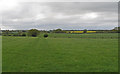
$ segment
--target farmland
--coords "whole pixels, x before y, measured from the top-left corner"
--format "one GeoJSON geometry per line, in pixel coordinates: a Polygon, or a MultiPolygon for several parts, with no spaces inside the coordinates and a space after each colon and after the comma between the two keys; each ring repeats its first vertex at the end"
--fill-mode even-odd
{"type": "Polygon", "coordinates": [[[49,37],[47,38],[43,38],[43,34],[41,34],[37,37],[21,37],[7,36],[3,36],[2,39],[2,52],[3,50],[2,57],[2,68],[3,72],[117,72],[118,70],[118,34],[116,33],[106,33],[82,34],[60,34],[52,33],[47,35],[49,35],[49,37]]]}

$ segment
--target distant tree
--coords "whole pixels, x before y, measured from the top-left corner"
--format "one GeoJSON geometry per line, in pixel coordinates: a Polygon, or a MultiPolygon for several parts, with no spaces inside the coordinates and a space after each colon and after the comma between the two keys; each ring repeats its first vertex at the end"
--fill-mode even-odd
{"type": "Polygon", "coordinates": [[[118,27],[118,33],[120,33],[120,27],[118,27]]]}
{"type": "Polygon", "coordinates": [[[12,35],[7,35],[10,36],[12,35]]]}
{"type": "Polygon", "coordinates": [[[19,34],[17,33],[13,33],[13,36],[19,36],[19,34]]]}
{"type": "Polygon", "coordinates": [[[52,31],[54,32],[52,33],[65,33],[65,31],[61,29],[57,29],[52,31]]]}
{"type": "Polygon", "coordinates": [[[23,32],[22,36],[26,36],[25,32],[24,34],[23,32]]]}
{"type": "Polygon", "coordinates": [[[44,34],[45,39],[47,36],[48,38],[48,34],[44,34]]]}
{"type": "Polygon", "coordinates": [[[8,29],[7,31],[6,29],[5,33],[8,37],[10,31],[8,29]]]}
{"type": "Polygon", "coordinates": [[[87,33],[87,29],[84,29],[83,33],[87,33]]]}
{"type": "Polygon", "coordinates": [[[38,31],[40,30],[34,29],[30,29],[32,30],[28,30],[28,36],[37,37],[40,32],[38,31]]]}
{"type": "Polygon", "coordinates": [[[111,31],[115,31],[119,33],[120,33],[120,27],[116,27],[111,31]]]}
{"type": "Polygon", "coordinates": [[[18,33],[19,36],[22,36],[22,31],[19,30],[18,33]]]}

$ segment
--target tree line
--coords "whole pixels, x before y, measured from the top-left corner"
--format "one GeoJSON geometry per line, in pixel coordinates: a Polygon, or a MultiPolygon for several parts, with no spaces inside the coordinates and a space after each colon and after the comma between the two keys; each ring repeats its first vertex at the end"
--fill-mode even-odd
{"type": "MultiPolygon", "coordinates": [[[[58,29],[46,31],[44,30],[31,29],[29,30],[3,30],[2,33],[3,36],[28,36],[37,37],[40,33],[44,33],[45,34],[44,37],[48,37],[48,33],[66,33],[66,30],[58,29]]],[[[97,34],[98,33],[120,33],[120,27],[115,27],[114,29],[110,30],[95,30],[97,34]]],[[[87,29],[81,30],[83,31],[83,33],[87,33],[87,29]]],[[[76,30],[71,30],[74,31],[76,30]]]]}

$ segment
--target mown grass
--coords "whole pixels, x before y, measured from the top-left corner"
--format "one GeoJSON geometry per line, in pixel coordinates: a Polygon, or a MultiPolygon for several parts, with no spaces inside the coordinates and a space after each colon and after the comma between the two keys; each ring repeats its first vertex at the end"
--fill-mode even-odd
{"type": "MultiPolygon", "coordinates": [[[[71,38],[54,38],[49,36],[48,38],[32,37],[3,37],[2,46],[3,44],[3,55],[2,53],[3,67],[2,65],[3,72],[117,72],[118,70],[118,39],[95,39],[89,39],[71,38]]],[[[78,34],[73,34],[76,35],[78,34]]]]}
{"type": "MultiPolygon", "coordinates": [[[[101,39],[108,38],[106,39],[111,38],[118,38],[118,33],[87,33],[83,34],[85,33],[77,34],[70,34],[62,33],[64,34],[60,33],[48,33],[49,37],[52,38],[94,38],[92,39],[97,38],[97,39],[100,38],[100,39],[103,38],[101,39]]],[[[44,34],[41,34],[38,36],[42,38],[44,34]]]]}

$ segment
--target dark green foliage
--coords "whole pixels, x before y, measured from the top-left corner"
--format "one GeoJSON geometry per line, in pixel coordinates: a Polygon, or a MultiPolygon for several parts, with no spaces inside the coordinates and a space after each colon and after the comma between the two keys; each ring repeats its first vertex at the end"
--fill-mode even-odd
{"type": "Polygon", "coordinates": [[[44,34],[45,39],[47,36],[48,38],[48,34],[44,34]]]}
{"type": "Polygon", "coordinates": [[[12,35],[7,35],[10,36],[12,35]]]}
{"type": "Polygon", "coordinates": [[[18,36],[18,34],[13,34],[13,36],[18,36]]]}
{"type": "Polygon", "coordinates": [[[65,33],[65,31],[61,29],[57,29],[52,31],[54,32],[52,33],[65,33]]]}
{"type": "Polygon", "coordinates": [[[8,36],[10,35],[4,34],[1,35],[4,36],[8,36]]]}
{"type": "Polygon", "coordinates": [[[22,36],[26,36],[27,35],[23,33],[22,36]]]}
{"type": "Polygon", "coordinates": [[[8,36],[10,31],[9,30],[5,30],[4,35],[8,36]]]}
{"type": "Polygon", "coordinates": [[[83,32],[83,33],[87,33],[87,29],[86,28],[83,32]]]}
{"type": "Polygon", "coordinates": [[[39,35],[40,31],[36,29],[32,29],[28,31],[28,36],[37,37],[39,35]]]}
{"type": "Polygon", "coordinates": [[[22,36],[22,31],[18,31],[18,36],[22,36]]]}

